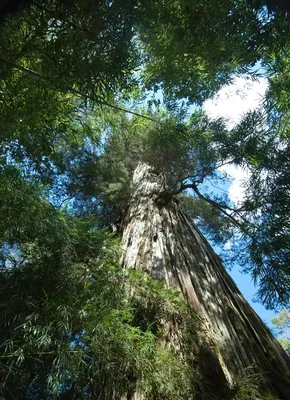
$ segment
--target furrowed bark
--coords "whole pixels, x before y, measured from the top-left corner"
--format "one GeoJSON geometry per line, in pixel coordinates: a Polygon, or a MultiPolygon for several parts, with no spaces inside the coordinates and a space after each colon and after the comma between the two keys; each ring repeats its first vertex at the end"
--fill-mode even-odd
{"type": "MultiPolygon", "coordinates": [[[[166,190],[166,183],[162,176],[157,174],[151,167],[145,164],[139,164],[134,173],[132,185],[132,193],[128,213],[124,223],[122,265],[147,272],[155,279],[165,281],[167,286],[177,288],[202,318],[206,334],[210,339],[207,343],[208,349],[200,353],[204,371],[209,375],[209,379],[216,380],[218,385],[223,385],[224,380],[230,388],[240,374],[244,374],[247,367],[254,365],[257,372],[261,372],[265,378],[265,389],[281,399],[290,400],[290,372],[287,356],[269,330],[249,305],[223,266],[221,261],[194,223],[187,218],[175,198],[166,201],[159,195],[166,190]]],[[[142,394],[135,394],[134,399],[142,399],[142,394]]],[[[219,393],[216,398],[221,398],[219,393]]]]}

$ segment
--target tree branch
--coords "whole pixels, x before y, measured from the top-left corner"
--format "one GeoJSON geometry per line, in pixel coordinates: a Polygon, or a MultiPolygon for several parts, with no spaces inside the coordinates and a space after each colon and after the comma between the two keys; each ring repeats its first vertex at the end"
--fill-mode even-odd
{"type": "Polygon", "coordinates": [[[229,218],[229,219],[243,231],[245,230],[244,226],[238,221],[230,214],[226,211],[224,210],[227,209],[235,212],[236,210],[227,206],[223,206],[218,203],[215,201],[203,195],[199,190],[195,183],[193,183],[192,186],[192,188],[194,191],[198,196],[200,198],[207,202],[216,208],[229,218]]]}
{"type": "Polygon", "coordinates": [[[247,231],[244,226],[239,221],[226,211],[226,209],[235,212],[239,211],[238,210],[224,205],[222,205],[215,201],[202,194],[199,190],[195,182],[192,183],[186,184],[181,184],[181,185],[176,191],[172,192],[171,193],[172,197],[174,195],[180,194],[182,192],[187,189],[191,189],[196,193],[198,197],[210,204],[221,212],[225,215],[237,226],[244,232],[249,236],[251,236],[247,231]]]}
{"type": "MultiPolygon", "coordinates": [[[[53,85],[56,89],[60,89],[56,84],[56,82],[45,76],[35,71],[25,67],[21,66],[10,61],[0,56],[0,60],[9,64],[14,68],[31,75],[37,78],[45,81],[48,82],[53,85]]],[[[116,110],[124,112],[155,122],[159,122],[159,121],[155,119],[137,112],[129,110],[125,108],[109,103],[106,101],[99,98],[97,98],[97,103],[116,110]]],[[[72,88],[67,87],[65,90],[74,94],[78,96],[84,97],[88,97],[88,96],[72,88]]]]}

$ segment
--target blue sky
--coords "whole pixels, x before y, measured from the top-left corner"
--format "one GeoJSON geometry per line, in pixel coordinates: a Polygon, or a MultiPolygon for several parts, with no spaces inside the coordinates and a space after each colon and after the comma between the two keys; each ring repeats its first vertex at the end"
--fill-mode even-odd
{"type": "Polygon", "coordinates": [[[264,322],[270,327],[272,326],[271,321],[272,318],[275,317],[275,312],[270,310],[266,310],[264,306],[260,303],[252,301],[255,295],[256,289],[249,275],[247,274],[243,274],[239,272],[239,267],[234,265],[233,270],[229,272],[232,277],[245,297],[252,307],[264,322]]]}

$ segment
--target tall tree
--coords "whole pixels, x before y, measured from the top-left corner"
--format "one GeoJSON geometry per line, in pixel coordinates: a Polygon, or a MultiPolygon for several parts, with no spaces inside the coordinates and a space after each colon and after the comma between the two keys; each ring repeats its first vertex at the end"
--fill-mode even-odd
{"type": "Polygon", "coordinates": [[[238,231],[253,240],[253,216],[259,213],[259,207],[248,202],[236,211],[226,197],[216,198],[204,193],[202,183],[221,179],[217,168],[227,162],[256,164],[251,151],[254,141],[247,131],[253,127],[249,122],[228,133],[223,120],[211,120],[198,111],[186,120],[173,101],[185,97],[192,102],[200,102],[230,80],[233,72],[244,72],[263,55],[261,48],[269,44],[269,32],[280,26],[264,17],[263,8],[246,6],[244,2],[224,0],[217,8],[211,2],[192,2],[92,1],[71,1],[34,2],[2,26],[1,47],[2,70],[1,81],[1,206],[3,217],[1,232],[1,393],[3,398],[124,399],[249,399],[290,398],[288,359],[271,334],[245,301],[195,223],[215,240],[221,241],[238,231]],[[164,89],[171,111],[151,110],[128,118],[124,112],[124,101],[137,99],[143,89],[164,89]],[[139,62],[143,70],[135,70],[139,62]]]}
{"type": "MultiPolygon", "coordinates": [[[[168,287],[177,287],[202,319],[206,337],[205,343],[198,349],[196,359],[203,374],[214,386],[211,390],[211,398],[231,398],[226,389],[234,383],[238,375],[249,366],[254,364],[258,371],[263,371],[271,379],[264,383],[266,389],[282,398],[287,398],[290,392],[289,381],[289,368],[278,344],[261,321],[249,306],[222,266],[221,261],[215,254],[200,232],[185,215],[177,200],[166,198],[167,182],[163,175],[145,164],[139,164],[134,173],[133,180],[133,192],[128,213],[125,222],[123,238],[124,246],[123,264],[145,271],[158,280],[166,280],[168,287]]],[[[174,321],[174,328],[164,330],[165,341],[182,348],[183,337],[178,335],[178,322],[174,321]]],[[[200,394],[200,398],[205,398],[204,394],[200,394]]],[[[138,394],[135,398],[143,398],[138,394]]]]}

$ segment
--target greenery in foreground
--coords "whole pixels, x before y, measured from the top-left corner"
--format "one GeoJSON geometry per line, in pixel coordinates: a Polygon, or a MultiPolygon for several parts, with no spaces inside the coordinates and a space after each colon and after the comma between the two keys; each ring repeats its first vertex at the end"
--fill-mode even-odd
{"type": "MultiPolygon", "coordinates": [[[[1,394],[3,399],[84,398],[112,399],[135,390],[137,381],[149,399],[183,399],[194,395],[212,398],[199,374],[198,361],[195,368],[189,368],[187,342],[195,349],[201,331],[198,316],[190,314],[177,294],[144,275],[119,269],[119,234],[130,194],[130,179],[138,161],[148,162],[168,178],[170,195],[176,195],[192,218],[215,243],[222,244],[229,240],[233,242],[232,255],[243,264],[259,284],[259,298],[269,307],[286,306],[289,301],[290,286],[289,273],[289,107],[289,52],[287,16],[275,12],[270,15],[258,2],[223,0],[217,6],[216,1],[98,1],[86,0],[70,2],[52,0],[33,2],[1,24],[0,55],[1,64],[0,101],[1,145],[0,154],[0,197],[1,215],[0,292],[1,394]],[[261,110],[247,114],[240,124],[229,132],[223,119],[211,120],[198,109],[189,116],[180,99],[199,105],[236,75],[249,73],[257,61],[261,62],[270,79],[269,90],[261,110]],[[227,180],[217,168],[226,163],[250,169],[245,200],[237,208],[224,196],[217,196],[209,188],[227,180]],[[178,350],[161,346],[165,339],[160,320],[165,324],[175,322],[184,333],[184,347],[178,350]],[[166,95],[163,109],[152,93],[160,89],[166,95]],[[131,117],[121,110],[135,103],[134,112],[143,115],[131,117]],[[149,98],[143,109],[137,107],[142,98],[149,98]],[[117,234],[109,234],[112,227],[117,229],[117,234]]],[[[237,400],[264,399],[259,389],[261,377],[249,369],[228,395],[237,400]]]]}
{"type": "Polygon", "coordinates": [[[162,328],[158,322],[162,320],[165,325],[168,320],[175,319],[180,323],[186,316],[186,307],[174,291],[164,289],[163,285],[133,271],[122,271],[119,266],[119,242],[103,231],[97,230],[95,221],[73,219],[64,212],[54,213],[48,204],[38,204],[34,210],[35,220],[31,221],[42,233],[40,241],[37,230],[32,233],[36,236],[35,242],[26,230],[27,244],[20,247],[13,246],[6,261],[9,265],[5,273],[2,263],[1,286],[1,314],[4,318],[1,324],[2,355],[1,360],[1,375],[5,382],[2,388],[2,398],[31,398],[35,399],[52,398],[89,398],[116,399],[135,389],[137,379],[144,390],[164,398],[183,398],[188,395],[192,380],[186,360],[179,358],[172,349],[163,347],[160,343],[162,336],[162,328]],[[180,388],[175,379],[176,375],[183,383],[180,388]],[[47,224],[47,217],[52,211],[51,222],[47,224]]]}

